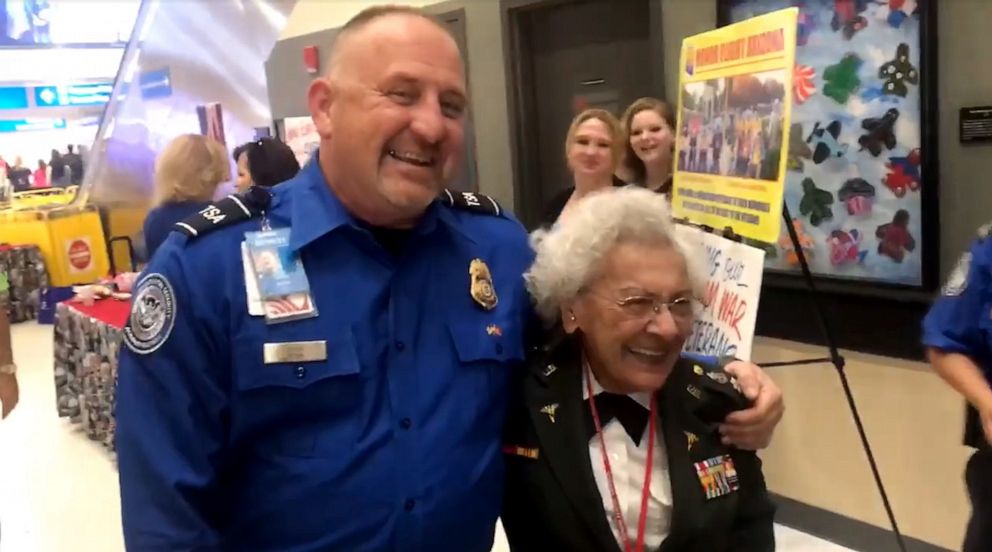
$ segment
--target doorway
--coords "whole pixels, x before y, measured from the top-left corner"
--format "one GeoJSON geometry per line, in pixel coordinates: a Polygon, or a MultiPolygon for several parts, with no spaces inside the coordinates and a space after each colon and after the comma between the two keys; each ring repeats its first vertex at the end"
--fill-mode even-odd
{"type": "Polygon", "coordinates": [[[660,3],[656,0],[600,0],[554,1],[503,0],[511,110],[511,137],[513,144],[517,217],[530,229],[537,224],[547,202],[558,192],[573,183],[564,158],[564,141],[571,120],[582,108],[597,107],[607,109],[619,117],[627,105],[641,96],[664,96],[660,15],[660,3]]]}
{"type": "MultiPolygon", "coordinates": [[[[473,119],[470,107],[466,117],[464,133],[464,157],[462,169],[454,180],[447,185],[452,190],[478,192],[477,157],[473,119]]],[[[466,15],[464,9],[457,9],[435,15],[444,24],[455,39],[462,54],[465,65],[466,86],[468,85],[469,71],[469,65],[467,45],[466,15]]]]}

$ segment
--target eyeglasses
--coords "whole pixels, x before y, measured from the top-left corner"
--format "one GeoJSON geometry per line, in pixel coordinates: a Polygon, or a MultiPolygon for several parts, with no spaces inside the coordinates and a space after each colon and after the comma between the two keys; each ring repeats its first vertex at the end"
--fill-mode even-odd
{"type": "Polygon", "coordinates": [[[586,290],[584,292],[610,302],[618,307],[625,317],[638,320],[645,320],[658,315],[666,308],[675,321],[680,324],[692,323],[696,313],[696,301],[687,297],[680,297],[667,301],[651,296],[630,296],[618,299],[586,290]]]}

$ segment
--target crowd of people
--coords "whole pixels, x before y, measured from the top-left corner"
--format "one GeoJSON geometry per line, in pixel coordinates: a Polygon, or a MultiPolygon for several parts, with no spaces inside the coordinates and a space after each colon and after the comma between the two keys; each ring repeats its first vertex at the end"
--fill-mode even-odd
{"type": "Polygon", "coordinates": [[[27,165],[21,156],[16,156],[9,162],[0,155],[0,187],[10,187],[13,192],[19,192],[52,187],[64,187],[81,184],[84,176],[84,156],[72,145],[68,145],[64,153],[52,148],[49,160],[40,159],[32,166],[27,165]]]}

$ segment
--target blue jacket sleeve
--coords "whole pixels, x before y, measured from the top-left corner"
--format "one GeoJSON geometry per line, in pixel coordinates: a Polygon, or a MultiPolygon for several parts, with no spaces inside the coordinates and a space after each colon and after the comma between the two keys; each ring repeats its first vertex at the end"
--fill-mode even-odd
{"type": "Polygon", "coordinates": [[[217,529],[221,503],[217,478],[224,456],[227,431],[229,350],[222,346],[224,333],[219,299],[209,294],[210,272],[189,270],[179,236],[167,240],[138,283],[120,357],[116,411],[116,434],[125,542],[128,550],[214,550],[222,547],[217,529]]]}
{"type": "Polygon", "coordinates": [[[939,298],[935,301],[923,322],[923,344],[928,347],[968,355],[974,358],[984,356],[984,342],[981,330],[982,317],[991,316],[986,310],[989,292],[988,247],[987,240],[977,240],[968,252],[963,255],[954,271],[949,277],[939,298]]]}

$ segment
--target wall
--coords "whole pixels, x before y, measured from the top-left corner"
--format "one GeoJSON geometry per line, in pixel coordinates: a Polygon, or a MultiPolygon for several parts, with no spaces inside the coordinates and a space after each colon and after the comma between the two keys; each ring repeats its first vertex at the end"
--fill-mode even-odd
{"type": "Polygon", "coordinates": [[[958,111],[961,107],[992,104],[992,74],[987,63],[975,63],[992,44],[987,22],[992,20],[992,3],[982,0],[959,0],[951,2],[940,2],[938,13],[939,50],[938,55],[939,76],[938,95],[939,100],[941,185],[940,191],[941,211],[941,274],[946,275],[958,257],[974,237],[976,228],[992,220],[992,188],[988,177],[992,172],[992,146],[962,146],[958,141],[958,111]]]}
{"type": "MultiPolygon", "coordinates": [[[[419,0],[409,0],[395,3],[419,6],[429,5],[428,10],[437,14],[464,8],[466,17],[468,74],[474,126],[477,130],[475,136],[479,191],[492,196],[503,205],[512,206],[514,200],[508,117],[499,1],[455,0],[438,3],[431,3],[419,0]]],[[[316,44],[305,35],[339,27],[351,17],[375,2],[341,1],[332,3],[321,0],[300,0],[292,11],[276,49],[288,46],[290,66],[281,67],[267,63],[270,79],[273,118],[308,115],[304,101],[305,87],[309,80],[302,68],[302,47],[311,44],[321,47],[321,59],[326,60],[327,44],[316,44]]]]}

